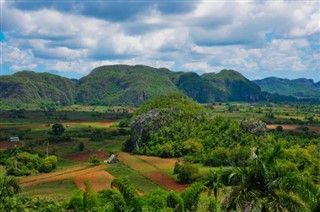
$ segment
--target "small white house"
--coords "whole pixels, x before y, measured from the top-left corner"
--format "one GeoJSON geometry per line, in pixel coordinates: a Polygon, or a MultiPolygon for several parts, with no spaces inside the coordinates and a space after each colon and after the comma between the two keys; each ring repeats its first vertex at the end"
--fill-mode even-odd
{"type": "Polygon", "coordinates": [[[20,141],[19,137],[10,137],[9,141],[12,142],[19,142],[20,141]]]}
{"type": "Polygon", "coordinates": [[[104,162],[110,163],[108,164],[113,163],[117,161],[116,155],[115,154],[111,154],[111,156],[104,162]]]}

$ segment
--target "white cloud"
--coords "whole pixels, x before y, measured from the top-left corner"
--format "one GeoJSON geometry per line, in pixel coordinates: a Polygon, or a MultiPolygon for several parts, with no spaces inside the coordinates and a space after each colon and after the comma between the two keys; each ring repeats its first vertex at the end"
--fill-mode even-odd
{"type": "Polygon", "coordinates": [[[221,68],[231,68],[248,73],[263,71],[269,71],[273,74],[278,72],[293,71],[307,72],[309,70],[320,70],[316,63],[319,56],[317,50],[320,40],[310,42],[309,38],[320,33],[320,2],[291,2],[279,1],[247,2],[199,1],[195,9],[185,13],[174,14],[157,11],[158,7],[151,7],[125,22],[112,22],[92,16],[81,15],[81,9],[76,13],[69,13],[52,9],[45,9],[22,11],[2,2],[4,17],[11,17],[4,19],[3,27],[6,38],[4,42],[3,63],[11,65],[12,69],[17,70],[21,68],[35,69],[40,66],[52,70],[67,72],[87,73],[95,67],[104,64],[143,64],[158,67],[175,67],[180,66],[180,70],[192,70],[202,72],[217,71],[221,68]],[[270,34],[272,38],[266,39],[266,33],[270,34]]]}
{"type": "Polygon", "coordinates": [[[205,72],[212,72],[216,70],[211,66],[206,63],[208,62],[191,62],[189,63],[184,63],[182,67],[187,70],[190,71],[201,71],[205,70],[205,72]]]}

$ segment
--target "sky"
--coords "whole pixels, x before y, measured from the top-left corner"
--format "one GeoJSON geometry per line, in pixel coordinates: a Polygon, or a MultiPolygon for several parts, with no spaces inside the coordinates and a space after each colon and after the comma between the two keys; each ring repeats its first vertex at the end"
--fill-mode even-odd
{"type": "Polygon", "coordinates": [[[1,22],[0,42],[1,46],[1,68],[0,75],[6,75],[25,70],[33,70],[37,72],[48,72],[72,78],[79,78],[86,75],[96,67],[103,65],[124,64],[133,65],[140,64],[156,67],[165,67],[175,71],[195,72],[199,74],[211,72],[218,72],[223,69],[232,69],[238,71],[251,80],[273,76],[292,79],[297,78],[308,78],[320,82],[320,0],[299,1],[265,0],[254,1],[244,0],[235,1],[211,0],[204,1],[182,0],[165,0],[161,1],[145,0],[127,0],[123,1],[113,0],[44,0],[0,0],[1,22]]]}

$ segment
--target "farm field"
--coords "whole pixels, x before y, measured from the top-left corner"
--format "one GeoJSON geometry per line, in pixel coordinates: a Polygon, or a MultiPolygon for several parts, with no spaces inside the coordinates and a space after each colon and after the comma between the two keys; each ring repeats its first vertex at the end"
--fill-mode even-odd
{"type": "Polygon", "coordinates": [[[177,181],[173,178],[164,172],[169,170],[171,169],[166,169],[162,170],[158,167],[167,168],[172,167],[171,172],[173,172],[173,167],[174,169],[173,161],[175,164],[175,159],[164,159],[158,158],[158,161],[156,162],[157,157],[153,157],[145,156],[141,158],[141,156],[132,155],[127,153],[122,152],[118,154],[118,159],[134,170],[142,174],[162,187],[169,190],[172,190],[180,192],[187,188],[187,185],[184,185],[177,183],[177,181]],[[166,165],[160,165],[161,163],[165,163],[168,162],[168,164],[166,165]]]}
{"type": "MultiPolygon", "coordinates": [[[[81,167],[73,168],[56,172],[35,176],[27,177],[24,178],[19,182],[22,187],[28,187],[28,186],[51,182],[64,180],[67,179],[73,179],[76,177],[89,174],[98,172],[102,170],[104,170],[108,167],[105,165],[101,165],[97,166],[86,168],[81,167]]],[[[80,185],[80,182],[78,182],[78,185],[80,185]]]]}
{"type": "Polygon", "coordinates": [[[56,181],[38,184],[30,186],[23,188],[21,193],[24,195],[32,198],[35,199],[39,198],[44,199],[47,201],[53,201],[62,202],[70,198],[73,194],[78,188],[73,179],[65,179],[67,180],[56,181]]]}
{"type": "Polygon", "coordinates": [[[133,185],[140,194],[144,194],[152,192],[154,190],[159,187],[157,184],[142,174],[136,171],[125,164],[120,161],[114,164],[109,164],[107,169],[106,170],[111,174],[116,177],[129,177],[129,179],[132,183],[133,185]]]}
{"type": "MultiPolygon", "coordinates": [[[[23,118],[14,117],[12,112],[0,112],[0,149],[5,150],[17,146],[24,150],[37,154],[42,158],[46,157],[47,140],[52,139],[52,124],[57,123],[64,127],[65,140],[52,140],[48,146],[48,155],[55,155],[58,160],[57,167],[53,172],[24,177],[19,177],[19,183],[23,187],[22,194],[34,198],[42,198],[61,202],[71,197],[75,191],[85,189],[84,183],[85,179],[89,180],[94,191],[109,189],[113,179],[121,177],[128,177],[134,187],[140,195],[150,194],[158,188],[175,191],[179,193],[183,192],[191,184],[178,184],[178,174],[173,174],[173,170],[178,159],[174,158],[163,158],[152,156],[130,154],[122,151],[124,144],[130,137],[130,122],[128,118],[133,114],[124,115],[120,113],[105,112],[103,108],[92,112],[92,107],[88,107],[83,111],[73,111],[73,109],[53,112],[50,116],[42,111],[26,111],[22,113],[23,118]],[[113,164],[105,164],[92,167],[88,161],[94,155],[102,162],[112,153],[116,154],[119,161],[113,164]],[[17,143],[7,142],[8,136],[19,136],[21,141],[17,143]],[[128,124],[123,127],[119,127],[120,123],[125,120],[128,124]],[[84,147],[80,150],[80,144],[84,147]]],[[[315,134],[320,134],[318,107],[313,108],[312,119],[305,113],[304,109],[285,106],[271,106],[273,116],[270,117],[270,107],[260,105],[225,104],[214,106],[212,110],[215,115],[239,122],[247,117],[255,117],[265,121],[270,132],[275,132],[280,125],[284,133],[310,138],[317,138],[315,134]]],[[[231,165],[206,166],[198,162],[193,162],[199,171],[199,179],[209,174],[210,170],[219,171],[232,168],[231,165]]],[[[201,195],[200,201],[207,205],[209,199],[206,193],[201,195]]],[[[0,165],[0,177],[6,173],[5,167],[0,165]]],[[[178,160],[184,161],[183,157],[178,160]]]]}
{"type": "Polygon", "coordinates": [[[115,177],[106,171],[102,170],[101,171],[97,171],[91,172],[84,174],[80,174],[74,177],[74,181],[78,188],[82,189],[80,190],[85,190],[85,185],[84,183],[87,178],[90,182],[94,191],[100,191],[106,189],[110,189],[112,180],[116,178],[115,177]]]}

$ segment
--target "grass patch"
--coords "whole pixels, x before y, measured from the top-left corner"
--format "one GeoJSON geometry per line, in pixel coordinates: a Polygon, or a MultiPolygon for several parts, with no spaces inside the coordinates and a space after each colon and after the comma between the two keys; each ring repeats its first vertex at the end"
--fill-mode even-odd
{"type": "Polygon", "coordinates": [[[6,171],[5,167],[0,165],[0,177],[2,177],[6,175],[6,171]]]}
{"type": "Polygon", "coordinates": [[[80,164],[83,164],[83,162],[80,162],[78,161],[65,159],[60,157],[58,160],[58,167],[59,171],[61,169],[70,168],[76,166],[80,164]]]}
{"type": "Polygon", "coordinates": [[[62,201],[71,197],[74,191],[78,189],[72,179],[67,179],[69,180],[65,180],[52,182],[40,184],[28,187],[22,190],[22,194],[29,197],[34,198],[39,198],[44,199],[50,201],[62,201]]]}
{"type": "Polygon", "coordinates": [[[109,173],[116,177],[128,176],[130,180],[137,190],[144,193],[148,193],[159,187],[158,185],[147,178],[146,177],[130,168],[121,162],[118,162],[114,164],[110,164],[107,170],[109,173]]]}

